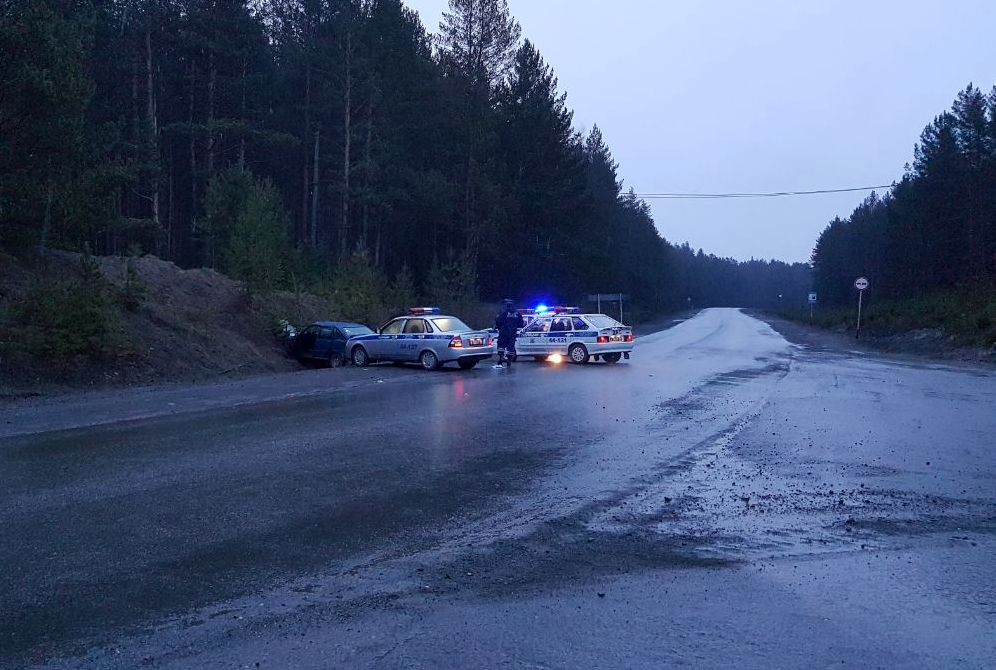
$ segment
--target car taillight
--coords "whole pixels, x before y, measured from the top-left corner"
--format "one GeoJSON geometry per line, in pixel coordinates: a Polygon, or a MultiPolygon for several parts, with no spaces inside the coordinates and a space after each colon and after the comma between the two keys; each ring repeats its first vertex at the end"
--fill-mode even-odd
{"type": "Polygon", "coordinates": [[[494,342],[492,338],[488,336],[487,341],[487,346],[493,346],[494,342]]]}
{"type": "Polygon", "coordinates": [[[631,334],[629,334],[625,336],[625,341],[628,342],[633,342],[634,340],[634,336],[631,334]]]}
{"type": "Polygon", "coordinates": [[[454,336],[449,343],[449,347],[454,348],[463,348],[463,342],[461,336],[454,336]]]}
{"type": "Polygon", "coordinates": [[[609,342],[609,338],[610,337],[602,335],[604,336],[598,336],[597,339],[597,343],[601,343],[600,344],[609,342]]]}

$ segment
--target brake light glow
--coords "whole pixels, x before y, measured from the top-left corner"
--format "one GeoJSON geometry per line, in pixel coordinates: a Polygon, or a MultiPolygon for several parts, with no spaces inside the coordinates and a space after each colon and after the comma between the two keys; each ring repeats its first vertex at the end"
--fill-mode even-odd
{"type": "Polygon", "coordinates": [[[597,337],[597,343],[602,344],[610,342],[609,341],[609,337],[607,336],[601,335],[597,337]]]}
{"type": "Polygon", "coordinates": [[[626,334],[624,340],[627,342],[633,342],[635,337],[631,334],[626,334]]]}
{"type": "Polygon", "coordinates": [[[452,348],[463,348],[464,345],[461,336],[458,335],[453,337],[450,342],[448,346],[452,348]]]}

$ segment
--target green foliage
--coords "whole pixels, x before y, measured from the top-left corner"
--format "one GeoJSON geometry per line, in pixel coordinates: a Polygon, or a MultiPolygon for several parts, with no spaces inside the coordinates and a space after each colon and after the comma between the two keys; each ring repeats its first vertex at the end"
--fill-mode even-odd
{"type": "Polygon", "coordinates": [[[359,246],[335,271],[332,282],[332,297],[343,318],[373,325],[379,323],[386,318],[385,305],[388,285],[383,275],[373,264],[367,251],[359,246]]]}
{"type": "MultiPolygon", "coordinates": [[[[996,288],[980,284],[972,290],[936,291],[922,297],[902,300],[869,300],[863,305],[861,333],[870,336],[895,336],[922,329],[938,329],[958,344],[967,346],[996,347],[996,288]]],[[[814,310],[813,325],[853,333],[856,323],[857,300],[849,307],[818,307],[814,310]]],[[[783,311],[786,317],[803,322],[809,322],[809,310],[783,311]]]]}
{"type": "Polygon", "coordinates": [[[32,285],[24,299],[10,309],[15,335],[15,344],[26,353],[54,366],[70,362],[79,355],[97,359],[114,348],[118,317],[109,288],[92,256],[86,253],[81,258],[78,277],[68,281],[41,278],[32,285]]]}
{"type": "Polygon", "coordinates": [[[450,254],[445,262],[440,263],[437,259],[433,264],[424,282],[423,292],[428,302],[447,310],[458,313],[461,308],[478,302],[477,275],[473,260],[466,254],[450,254]]]}
{"type": "Polygon", "coordinates": [[[398,272],[390,283],[387,293],[387,306],[392,312],[399,313],[415,305],[418,301],[418,294],[415,283],[414,278],[410,269],[407,265],[403,265],[400,271],[398,272]]]}
{"type": "Polygon", "coordinates": [[[85,111],[93,93],[93,83],[87,73],[91,44],[91,34],[86,11],[69,9],[66,3],[49,0],[18,0],[5,4],[0,22],[0,92],[0,244],[8,248],[48,242],[59,233],[60,227],[72,224],[78,213],[72,205],[86,202],[73,197],[90,178],[86,161],[88,153],[85,111]]]}
{"type": "MultiPolygon", "coordinates": [[[[684,253],[661,238],[647,204],[624,190],[618,167],[598,127],[582,138],[553,69],[521,32],[505,0],[451,0],[436,42],[404,0],[179,2],[15,1],[7,4],[0,34],[4,65],[0,70],[0,236],[4,246],[46,243],[78,250],[88,240],[99,254],[118,254],[132,244],[186,267],[209,264],[245,281],[249,292],[294,286],[339,293],[358,315],[404,307],[423,286],[428,299],[455,311],[476,308],[478,297],[575,301],[592,292],[624,292],[650,312],[678,308],[697,286],[696,304],[737,304],[747,283],[726,278],[782,269],[684,253]],[[395,280],[381,289],[330,287],[332,259],[358,245],[366,250],[370,270],[395,280]]],[[[977,95],[955,116],[978,126],[977,95]]],[[[141,302],[138,294],[122,298],[129,309],[141,302]]]]}
{"type": "MultiPolygon", "coordinates": [[[[914,159],[903,178],[885,196],[871,195],[845,219],[835,218],[820,235],[812,256],[816,289],[829,305],[843,305],[854,299],[853,280],[859,276],[869,277],[874,294],[892,302],[923,299],[924,323],[930,320],[933,312],[931,295],[938,291],[959,292],[965,287],[994,284],[996,275],[996,88],[988,96],[971,84],[958,94],[950,112],[942,113],[926,126],[914,151],[914,159]]],[[[958,332],[968,332],[959,325],[958,332]]]]}
{"type": "Polygon", "coordinates": [[[287,261],[290,250],[287,238],[289,220],[278,192],[268,180],[253,181],[236,215],[234,224],[223,251],[224,269],[231,276],[245,282],[247,289],[251,292],[271,290],[285,286],[287,277],[287,261]]]}
{"type": "Polygon", "coordinates": [[[205,215],[195,223],[195,230],[202,235],[206,246],[206,257],[212,266],[217,265],[219,253],[230,241],[256,185],[252,173],[232,167],[212,177],[204,197],[205,215]]]}
{"type": "Polygon", "coordinates": [[[122,306],[127,310],[133,312],[138,310],[145,301],[148,288],[144,281],[142,281],[135,265],[135,256],[133,255],[126,260],[125,275],[125,281],[121,292],[120,299],[122,306]]]}

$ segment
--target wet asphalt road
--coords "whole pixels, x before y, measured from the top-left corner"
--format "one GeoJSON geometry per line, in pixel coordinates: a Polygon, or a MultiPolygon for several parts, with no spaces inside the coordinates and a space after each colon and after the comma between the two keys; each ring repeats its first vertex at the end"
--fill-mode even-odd
{"type": "Polygon", "coordinates": [[[735,310],[708,310],[672,329],[642,338],[629,364],[552,367],[522,362],[511,370],[427,373],[414,369],[320,370],[207,386],[106,393],[0,407],[0,667],[221,668],[773,668],[987,668],[996,666],[996,380],[993,371],[879,359],[865,353],[792,346],[765,324],[735,310]]]}

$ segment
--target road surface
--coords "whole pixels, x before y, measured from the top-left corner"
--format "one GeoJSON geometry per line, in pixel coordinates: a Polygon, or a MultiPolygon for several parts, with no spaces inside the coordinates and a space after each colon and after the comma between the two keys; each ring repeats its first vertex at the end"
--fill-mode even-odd
{"type": "Polygon", "coordinates": [[[98,668],[990,668],[996,666],[996,381],[993,371],[882,359],[865,353],[793,346],[766,324],[735,310],[707,310],[677,327],[641,338],[630,363],[555,367],[523,362],[508,370],[430,372],[389,367],[309,371],[218,385],[109,392],[0,407],[0,667],[98,668]]]}

